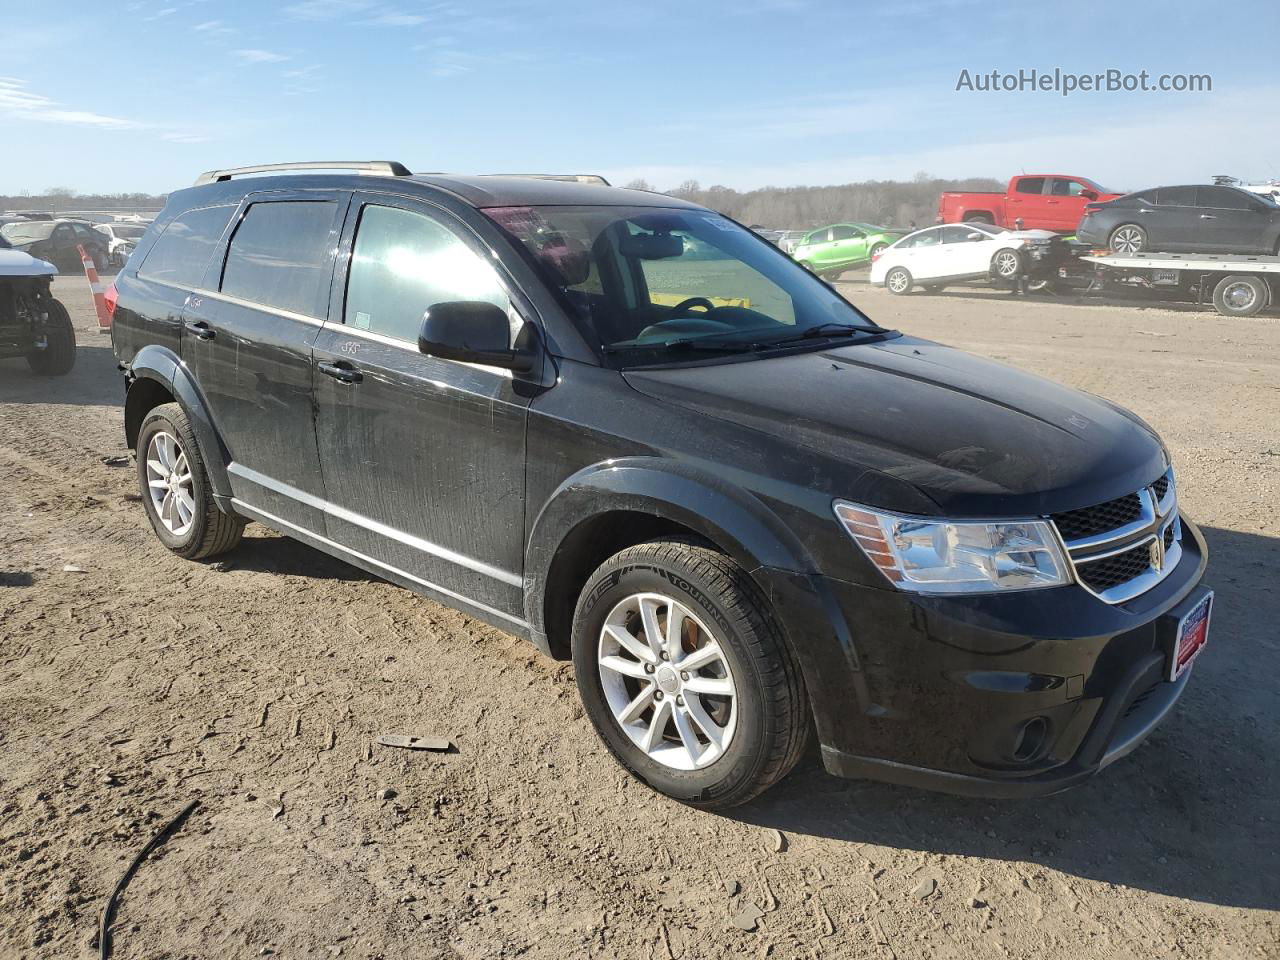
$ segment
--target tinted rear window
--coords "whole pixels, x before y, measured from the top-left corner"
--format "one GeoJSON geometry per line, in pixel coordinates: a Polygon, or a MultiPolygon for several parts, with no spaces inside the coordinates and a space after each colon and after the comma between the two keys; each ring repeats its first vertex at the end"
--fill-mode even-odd
{"type": "Polygon", "coordinates": [[[234,205],[204,208],[188,211],[171,221],[153,245],[138,271],[139,276],[189,287],[199,286],[212,253],[235,209],[234,205]]]}
{"type": "Polygon", "coordinates": [[[221,290],[228,295],[306,316],[323,316],[322,292],[327,296],[330,267],[330,232],[335,216],[335,203],[326,201],[275,201],[254,203],[249,208],[231,240],[222,279],[221,290]]]}
{"type": "Polygon", "coordinates": [[[1178,187],[1161,187],[1156,190],[1156,202],[1160,205],[1195,206],[1196,202],[1197,188],[1193,186],[1182,186],[1178,187]]]}
{"type": "Polygon", "coordinates": [[[1037,195],[1042,194],[1045,181],[1045,177],[1024,177],[1017,182],[1015,187],[1016,193],[1037,195]]]}

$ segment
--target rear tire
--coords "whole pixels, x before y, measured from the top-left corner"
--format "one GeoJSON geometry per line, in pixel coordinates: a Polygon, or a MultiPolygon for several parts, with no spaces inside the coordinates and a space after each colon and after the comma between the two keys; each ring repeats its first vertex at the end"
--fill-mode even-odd
{"type": "Polygon", "coordinates": [[[913,287],[913,279],[909,271],[901,267],[896,267],[889,270],[885,277],[884,284],[888,291],[896,295],[905,295],[910,293],[913,287]]]}
{"type": "Polygon", "coordinates": [[[1270,291],[1266,283],[1259,277],[1248,275],[1231,275],[1223,278],[1215,287],[1213,294],[1213,303],[1218,312],[1224,316],[1247,317],[1256,315],[1268,306],[1270,299],[1270,291]]]}
{"type": "Polygon", "coordinates": [[[144,417],[137,440],[137,467],[139,487],[146,514],[159,540],[172,552],[187,559],[204,559],[230,550],[240,542],[246,521],[223,512],[214,501],[206,467],[185,413],[177,402],[156,406],[144,417]],[[181,481],[185,475],[186,481],[167,485],[166,481],[181,481]]]}
{"type": "Polygon", "coordinates": [[[1135,224],[1122,224],[1113,230],[1108,241],[1109,247],[1113,252],[1123,254],[1132,254],[1142,252],[1148,248],[1148,239],[1145,229],[1135,224]]]}
{"type": "Polygon", "coordinates": [[[654,541],[625,549],[602,564],[583,589],[575,611],[572,642],[576,679],[586,712],[601,739],[623,767],[658,792],[697,807],[720,810],[749,801],[785,776],[805,752],[811,735],[810,706],[799,668],[755,583],[737,563],[708,547],[680,541],[654,541]],[[678,634],[668,642],[666,631],[673,615],[679,618],[678,634]]]}
{"type": "Polygon", "coordinates": [[[76,341],[74,328],[68,312],[59,301],[50,299],[48,303],[47,315],[44,332],[46,343],[44,348],[29,352],[26,357],[30,369],[40,376],[64,376],[73,369],[76,359],[76,341]]]}

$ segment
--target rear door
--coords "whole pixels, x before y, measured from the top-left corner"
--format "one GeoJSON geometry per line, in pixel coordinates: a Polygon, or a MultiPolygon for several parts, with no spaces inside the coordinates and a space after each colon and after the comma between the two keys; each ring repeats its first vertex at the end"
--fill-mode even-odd
{"type": "Polygon", "coordinates": [[[1051,217],[1052,207],[1047,204],[1049,198],[1044,195],[1048,182],[1048,178],[1039,176],[1027,176],[1015,179],[1013,191],[1006,196],[1006,226],[1011,229],[1015,229],[1017,220],[1022,219],[1026,228],[1039,228],[1051,217]]]}
{"type": "Polygon", "coordinates": [[[948,266],[955,276],[985,276],[989,271],[993,254],[1001,245],[998,241],[984,231],[965,226],[949,226],[941,228],[942,238],[942,250],[946,253],[948,266]]]}
{"type": "Polygon", "coordinates": [[[1198,218],[1200,222],[1197,247],[1203,252],[1218,253],[1262,254],[1270,252],[1264,238],[1270,219],[1263,203],[1242,191],[1228,187],[1205,185],[1197,189],[1198,218]]]}
{"type": "Polygon", "coordinates": [[[914,279],[923,280],[948,276],[949,264],[948,251],[944,250],[941,244],[943,227],[935,227],[921,231],[893,248],[897,261],[910,272],[914,279]]]}
{"type": "Polygon", "coordinates": [[[423,200],[357,193],[344,233],[339,272],[327,323],[316,342],[314,391],[319,452],[324,475],[329,538],[434,590],[479,606],[508,620],[522,619],[525,433],[527,407],[533,394],[528,382],[506,370],[428,356],[418,350],[417,338],[424,313],[437,302],[486,300],[506,308],[515,333],[532,310],[467,225],[423,200]]]}
{"type": "Polygon", "coordinates": [[[216,426],[229,450],[231,486],[236,499],[274,525],[316,533],[324,533],[323,494],[312,409],[312,345],[320,330],[330,294],[334,256],[350,194],[340,191],[282,191],[248,195],[242,204],[200,290],[192,293],[184,313],[183,359],[194,370],[216,426]]]}

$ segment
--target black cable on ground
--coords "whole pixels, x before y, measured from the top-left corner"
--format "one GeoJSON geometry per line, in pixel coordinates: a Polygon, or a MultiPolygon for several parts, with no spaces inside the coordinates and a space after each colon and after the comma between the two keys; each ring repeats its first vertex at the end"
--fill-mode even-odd
{"type": "Polygon", "coordinates": [[[199,804],[199,800],[193,800],[155,835],[133,860],[111,893],[104,907],[100,923],[99,938],[99,960],[108,960],[111,953],[111,944],[110,929],[115,913],[118,899],[139,867],[151,853],[175,831],[176,831],[199,804]]]}

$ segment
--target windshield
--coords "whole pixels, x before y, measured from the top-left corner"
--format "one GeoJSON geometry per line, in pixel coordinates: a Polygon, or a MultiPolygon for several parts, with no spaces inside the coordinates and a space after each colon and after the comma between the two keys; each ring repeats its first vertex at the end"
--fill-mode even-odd
{"type": "Polygon", "coordinates": [[[7,224],[0,228],[0,233],[13,244],[25,244],[45,240],[49,238],[56,224],[50,221],[36,221],[32,222],[20,222],[7,224]]]}
{"type": "Polygon", "coordinates": [[[881,333],[862,313],[774,247],[718,214],[701,210],[615,206],[494,207],[483,211],[530,253],[550,284],[559,292],[582,326],[621,365],[661,362],[686,349],[732,352],[750,351],[802,336],[849,336],[857,326],[881,333]]]}
{"type": "Polygon", "coordinates": [[[1077,180],[1082,183],[1085,187],[1094,191],[1100,194],[1110,194],[1114,192],[1099,185],[1095,182],[1083,177],[1078,177],[1077,180]]]}

